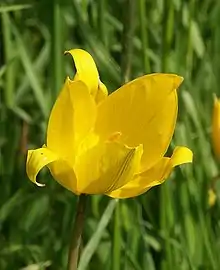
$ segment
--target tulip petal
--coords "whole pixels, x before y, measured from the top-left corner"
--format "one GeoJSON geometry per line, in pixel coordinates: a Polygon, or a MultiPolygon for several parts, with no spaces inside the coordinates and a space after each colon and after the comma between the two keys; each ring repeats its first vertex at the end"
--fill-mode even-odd
{"type": "Polygon", "coordinates": [[[44,186],[44,184],[41,184],[36,181],[36,177],[39,172],[42,168],[50,163],[55,161],[59,159],[58,156],[48,149],[44,147],[34,150],[29,150],[28,152],[26,166],[27,175],[31,181],[39,186],[44,186]]]}
{"type": "Polygon", "coordinates": [[[144,193],[152,187],[161,184],[168,178],[174,167],[183,164],[192,162],[193,155],[190,149],[183,147],[176,147],[171,158],[164,157],[155,165],[151,168],[145,172],[135,176],[135,179],[129,182],[118,190],[115,190],[107,194],[109,196],[115,198],[125,198],[134,197],[144,193]]]}
{"type": "Polygon", "coordinates": [[[77,195],[81,194],[77,191],[77,180],[73,169],[69,165],[66,161],[62,160],[58,160],[54,162],[49,164],[48,167],[53,177],[57,182],[70,191],[77,195]]]}
{"type": "Polygon", "coordinates": [[[172,138],[176,121],[178,105],[176,91],[183,79],[177,75],[169,74],[152,74],[141,77],[126,84],[110,95],[102,102],[98,106],[98,112],[96,126],[95,130],[103,139],[107,138],[116,131],[122,134],[120,141],[129,146],[134,147],[143,143],[144,151],[142,158],[142,164],[145,169],[153,166],[159,159],[163,157],[167,149],[172,138]]]}
{"type": "Polygon", "coordinates": [[[48,125],[47,134],[47,147],[56,153],[60,157],[65,160],[67,160],[72,164],[74,163],[75,155],[78,146],[81,142],[84,137],[88,134],[94,125],[96,117],[96,107],[95,103],[93,99],[90,95],[86,86],[83,82],[79,81],[71,81],[68,77],[63,88],[55,103],[51,113],[48,125]]]}
{"type": "Polygon", "coordinates": [[[134,174],[138,172],[142,153],[142,145],[135,148],[127,147],[116,142],[104,142],[98,144],[84,153],[76,159],[74,170],[77,178],[77,189],[80,193],[97,194],[101,194],[112,190],[117,189],[125,184],[133,178],[134,174]]]}
{"type": "Polygon", "coordinates": [[[69,165],[65,161],[61,159],[53,152],[49,149],[45,147],[34,150],[29,150],[28,153],[26,167],[27,174],[30,180],[34,183],[39,186],[44,186],[46,185],[36,182],[36,178],[39,172],[42,168],[46,166],[49,168],[52,175],[58,182],[66,188],[75,193],[78,194],[77,190],[76,189],[76,180],[74,172],[69,165]]]}
{"type": "Polygon", "coordinates": [[[100,81],[99,80],[99,84],[96,96],[95,95],[95,100],[97,104],[104,100],[108,95],[108,91],[105,85],[100,81]]]}

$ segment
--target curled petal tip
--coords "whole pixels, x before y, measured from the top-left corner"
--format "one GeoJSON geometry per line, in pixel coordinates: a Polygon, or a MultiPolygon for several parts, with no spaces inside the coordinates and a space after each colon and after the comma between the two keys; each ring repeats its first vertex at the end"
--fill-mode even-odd
{"type": "Polygon", "coordinates": [[[40,187],[46,186],[44,185],[46,184],[42,184],[36,181],[36,178],[40,170],[45,166],[58,159],[57,155],[55,154],[47,148],[43,147],[35,150],[30,150],[28,151],[26,167],[27,174],[30,180],[35,184],[40,187]]]}
{"type": "Polygon", "coordinates": [[[45,184],[40,183],[36,181],[34,183],[39,187],[45,187],[45,184]]]}
{"type": "Polygon", "coordinates": [[[218,101],[218,99],[216,93],[213,93],[213,98],[214,102],[218,101]]]}
{"type": "Polygon", "coordinates": [[[67,75],[66,80],[69,84],[70,83],[74,81],[68,76],[67,75]]]}
{"type": "Polygon", "coordinates": [[[181,146],[179,146],[175,148],[172,156],[171,159],[172,166],[175,167],[175,166],[187,163],[192,163],[193,159],[193,153],[189,148],[181,146]]]}
{"type": "Polygon", "coordinates": [[[185,77],[179,76],[182,84],[183,80],[184,82],[184,78],[185,77]]]}
{"type": "Polygon", "coordinates": [[[183,77],[177,75],[174,80],[174,89],[178,89],[179,87],[182,83],[184,79],[183,77]]]}
{"type": "Polygon", "coordinates": [[[216,107],[220,107],[220,100],[216,95],[215,93],[214,96],[214,106],[216,107]]]}
{"type": "Polygon", "coordinates": [[[88,88],[91,95],[94,96],[96,95],[98,88],[99,80],[99,76],[97,68],[94,60],[90,53],[81,49],[70,49],[72,50],[65,51],[64,54],[69,54],[71,55],[75,65],[76,70],[76,74],[74,78],[74,80],[80,80],[84,82],[88,88]]]}

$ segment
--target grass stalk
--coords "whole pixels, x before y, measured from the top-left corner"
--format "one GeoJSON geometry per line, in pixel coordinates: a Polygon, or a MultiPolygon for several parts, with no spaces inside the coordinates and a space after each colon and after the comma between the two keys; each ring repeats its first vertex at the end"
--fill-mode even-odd
{"type": "Polygon", "coordinates": [[[194,15],[195,1],[196,0],[191,0],[189,3],[189,14],[188,27],[187,40],[187,44],[186,61],[186,74],[187,80],[189,80],[191,79],[191,75],[193,66],[193,52],[192,35],[192,24],[194,15]]]}
{"type": "Polygon", "coordinates": [[[125,0],[123,4],[127,7],[124,10],[123,32],[122,41],[122,52],[121,59],[122,77],[122,81],[123,83],[129,81],[131,78],[132,55],[133,53],[133,38],[135,27],[135,19],[134,21],[135,13],[135,2],[131,0],[125,0]]]}
{"type": "MultiPolygon", "coordinates": [[[[121,58],[122,76],[122,83],[124,83],[130,80],[131,74],[132,59],[133,45],[134,23],[134,11],[135,5],[134,1],[130,0],[125,0],[124,3],[127,8],[125,9],[123,25],[123,29],[122,50],[121,58]]],[[[114,225],[113,248],[112,269],[116,270],[120,270],[121,258],[121,248],[122,244],[121,235],[121,223],[120,218],[121,220],[120,209],[120,204],[119,202],[115,209],[114,218],[114,225]]]]}
{"type": "MultiPolygon", "coordinates": [[[[161,269],[164,270],[172,269],[172,248],[169,241],[170,233],[170,226],[171,226],[170,222],[169,215],[172,210],[171,208],[170,197],[171,199],[169,187],[166,182],[161,188],[160,191],[161,192],[160,197],[161,202],[160,203],[160,226],[163,233],[164,233],[165,239],[164,251],[165,255],[161,262],[161,269]]],[[[174,33],[174,9],[172,0],[165,0],[163,10],[163,30],[162,49],[162,53],[161,68],[162,72],[167,72],[169,69],[169,57],[171,45],[174,33]]]]}
{"type": "Polygon", "coordinates": [[[171,45],[173,39],[174,33],[174,10],[173,1],[171,0],[166,0],[164,1],[163,18],[163,22],[162,20],[163,26],[163,30],[162,49],[162,59],[161,66],[162,72],[167,72],[169,68],[169,57],[171,45]]]}
{"type": "Polygon", "coordinates": [[[148,51],[147,51],[149,47],[148,36],[147,22],[146,5],[146,0],[139,0],[139,15],[140,21],[141,39],[142,52],[143,60],[143,65],[144,73],[149,73],[151,72],[150,61],[148,54],[148,51]]]}
{"type": "Polygon", "coordinates": [[[14,85],[15,79],[14,75],[17,73],[14,71],[13,56],[13,51],[14,53],[13,47],[11,33],[11,29],[10,24],[9,15],[6,11],[1,14],[2,18],[2,27],[3,33],[4,53],[4,57],[5,63],[7,67],[5,74],[5,95],[4,93],[6,105],[11,108],[13,106],[14,100],[14,85]]]}
{"type": "Polygon", "coordinates": [[[121,219],[120,208],[120,204],[118,201],[118,205],[117,203],[114,213],[114,227],[113,232],[114,230],[113,237],[113,241],[112,260],[112,269],[115,270],[120,270],[121,260],[121,241],[122,243],[121,234],[121,219]]]}
{"type": "Polygon", "coordinates": [[[105,22],[106,6],[106,0],[99,0],[98,3],[98,22],[99,36],[102,42],[107,49],[108,44],[107,43],[107,26],[105,22]]]}
{"type": "Polygon", "coordinates": [[[52,87],[53,85],[52,92],[52,101],[55,99],[60,90],[61,84],[62,86],[63,76],[63,54],[61,54],[65,51],[63,47],[63,37],[62,16],[61,1],[59,0],[54,0],[53,3],[53,24],[52,45],[52,50],[53,68],[53,72],[52,81],[53,79],[52,87]]]}

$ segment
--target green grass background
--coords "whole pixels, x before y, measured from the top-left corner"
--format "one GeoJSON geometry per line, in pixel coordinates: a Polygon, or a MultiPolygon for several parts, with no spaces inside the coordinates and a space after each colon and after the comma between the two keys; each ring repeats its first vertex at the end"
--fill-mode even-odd
{"type": "MultiPolygon", "coordinates": [[[[93,196],[89,198],[80,264],[78,269],[101,270],[199,270],[220,269],[220,220],[219,197],[212,209],[208,205],[208,190],[214,176],[218,174],[219,166],[214,158],[210,141],[211,119],[214,92],[220,97],[220,1],[212,0],[96,0],[22,0],[0,0],[0,94],[1,98],[0,109],[1,118],[0,127],[0,270],[11,270],[66,269],[68,247],[77,198],[54,181],[46,170],[40,174],[41,181],[46,183],[46,188],[38,188],[29,181],[25,172],[25,162],[27,149],[40,147],[44,142],[45,133],[49,112],[56,97],[67,75],[74,76],[73,65],[70,58],[63,55],[64,51],[71,48],[82,48],[89,51],[95,57],[102,80],[111,92],[116,89],[125,81],[150,72],[173,72],[183,76],[185,80],[179,91],[179,116],[171,148],[175,145],[186,145],[194,151],[194,163],[178,167],[166,183],[136,198],[118,201],[102,196],[93,196]]],[[[215,187],[218,196],[218,180],[215,187]]]]}

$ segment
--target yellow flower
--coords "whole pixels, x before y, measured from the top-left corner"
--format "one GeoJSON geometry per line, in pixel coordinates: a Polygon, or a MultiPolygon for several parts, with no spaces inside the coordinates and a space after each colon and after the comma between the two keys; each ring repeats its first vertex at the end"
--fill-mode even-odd
{"type": "Polygon", "coordinates": [[[90,54],[80,49],[75,49],[68,52],[74,59],[77,71],[75,78],[71,80],[67,78],[62,90],[55,103],[50,116],[48,125],[46,146],[35,150],[28,151],[26,170],[30,180],[38,185],[43,185],[36,182],[36,177],[38,173],[44,166],[48,167],[53,177],[63,186],[76,194],[105,194],[111,197],[120,198],[134,197],[145,192],[153,186],[161,184],[169,175],[175,166],[192,161],[192,153],[187,147],[176,147],[171,158],[164,157],[173,135],[176,122],[178,101],[176,91],[183,79],[177,75],[169,74],[151,74],[136,79],[124,85],[109,96],[105,85],[100,81],[98,72],[94,61],[90,54]]]}
{"type": "Polygon", "coordinates": [[[220,159],[220,99],[217,99],[217,97],[215,97],[214,104],[213,112],[212,123],[212,139],[214,152],[217,158],[220,159]]]}

